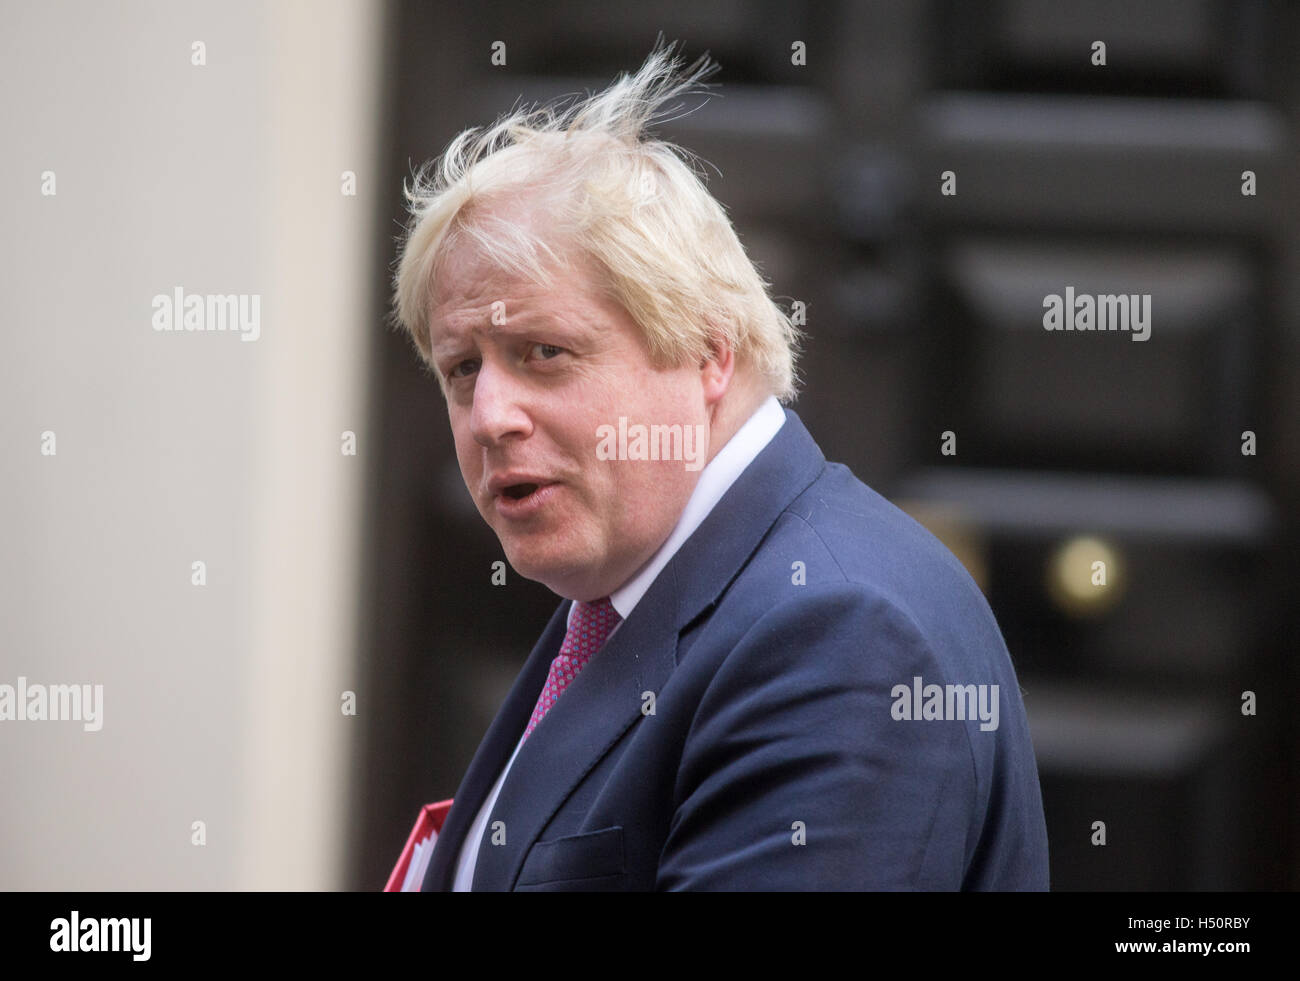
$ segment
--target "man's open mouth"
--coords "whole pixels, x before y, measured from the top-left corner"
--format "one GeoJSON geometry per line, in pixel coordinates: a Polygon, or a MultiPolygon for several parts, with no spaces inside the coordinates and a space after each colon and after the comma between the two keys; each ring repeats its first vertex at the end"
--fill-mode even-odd
{"type": "Polygon", "coordinates": [[[503,495],[514,500],[520,500],[529,496],[537,490],[540,485],[533,483],[520,483],[504,488],[503,495]]]}

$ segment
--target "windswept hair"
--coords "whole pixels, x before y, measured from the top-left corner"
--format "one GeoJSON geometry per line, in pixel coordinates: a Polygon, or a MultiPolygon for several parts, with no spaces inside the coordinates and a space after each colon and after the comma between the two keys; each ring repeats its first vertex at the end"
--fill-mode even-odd
{"type": "Polygon", "coordinates": [[[517,109],[488,128],[470,128],[455,136],[441,157],[420,167],[406,193],[411,216],[394,281],[394,321],[411,336],[427,364],[431,360],[427,318],[442,257],[459,243],[474,244],[503,268],[545,285],[548,265],[563,264],[564,246],[574,246],[594,260],[605,280],[597,285],[618,302],[642,331],[654,363],[661,368],[703,362],[718,337],[731,343],[739,366],[750,365],[783,403],[795,398],[799,332],[769,295],[769,288],[747,256],[723,208],[708,191],[681,148],[649,135],[650,127],[676,109],[670,102],[698,90],[718,68],[706,55],[686,69],[674,55],[675,45],[657,46],[635,76],[620,75],[606,90],[569,103],[517,109]],[[515,202],[522,208],[544,207],[547,240],[507,217],[515,202]]]}

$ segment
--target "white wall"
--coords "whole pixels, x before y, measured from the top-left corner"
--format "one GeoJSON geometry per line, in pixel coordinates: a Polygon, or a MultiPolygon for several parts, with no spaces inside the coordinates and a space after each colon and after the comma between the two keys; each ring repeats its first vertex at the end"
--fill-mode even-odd
{"type": "Polygon", "coordinates": [[[0,452],[0,684],[103,684],[103,729],[90,733],[78,721],[0,721],[0,889],[328,889],[343,883],[343,827],[354,720],[340,713],[340,692],[357,687],[354,648],[368,332],[382,329],[371,311],[382,8],[362,1],[64,3],[5,3],[0,45],[0,191],[5,219],[0,229],[0,452]],[[237,333],[154,331],[152,298],[179,286],[192,293],[261,295],[260,338],[249,343],[237,333]],[[340,433],[357,432],[358,457],[340,454],[340,433]],[[343,170],[357,172],[357,196],[340,193],[343,170]],[[195,560],[206,562],[207,585],[190,583],[195,560]],[[191,844],[194,821],[206,822],[206,845],[191,844]],[[191,64],[194,41],[206,44],[206,66],[191,64]],[[42,195],[42,172],[54,171],[56,195],[42,195]],[[56,455],[41,453],[45,431],[54,432],[56,455]]]}

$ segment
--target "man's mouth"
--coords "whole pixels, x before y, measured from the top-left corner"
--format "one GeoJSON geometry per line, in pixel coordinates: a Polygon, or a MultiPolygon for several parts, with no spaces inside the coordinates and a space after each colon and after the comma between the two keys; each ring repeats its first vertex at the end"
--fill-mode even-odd
{"type": "Polygon", "coordinates": [[[519,483],[507,487],[502,491],[503,495],[514,500],[521,500],[531,495],[538,489],[539,485],[535,483],[519,483]]]}
{"type": "Polygon", "coordinates": [[[529,481],[522,481],[499,487],[494,497],[494,505],[497,513],[507,518],[516,519],[530,518],[543,512],[547,504],[555,495],[558,488],[558,484],[529,481]]]}

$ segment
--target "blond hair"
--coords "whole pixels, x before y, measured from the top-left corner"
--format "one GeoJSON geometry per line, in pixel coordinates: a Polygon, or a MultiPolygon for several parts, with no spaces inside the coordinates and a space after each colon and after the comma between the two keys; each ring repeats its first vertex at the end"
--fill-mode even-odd
{"type": "Polygon", "coordinates": [[[571,243],[596,262],[604,277],[603,287],[627,312],[641,330],[654,363],[663,367],[702,362],[720,337],[735,350],[738,366],[751,366],[783,403],[795,398],[799,332],[769,295],[769,287],[747,256],[723,208],[710,194],[683,149],[647,134],[671,100],[696,90],[718,68],[705,56],[684,70],[670,46],[657,46],[635,76],[622,75],[605,90],[568,105],[517,109],[486,129],[470,128],[456,136],[439,159],[420,167],[406,195],[411,214],[394,282],[394,321],[410,334],[426,364],[431,360],[427,320],[441,258],[455,246],[468,240],[503,267],[544,285],[547,263],[563,263],[559,243],[571,243]],[[548,242],[487,206],[520,199],[546,208],[548,242]]]}

